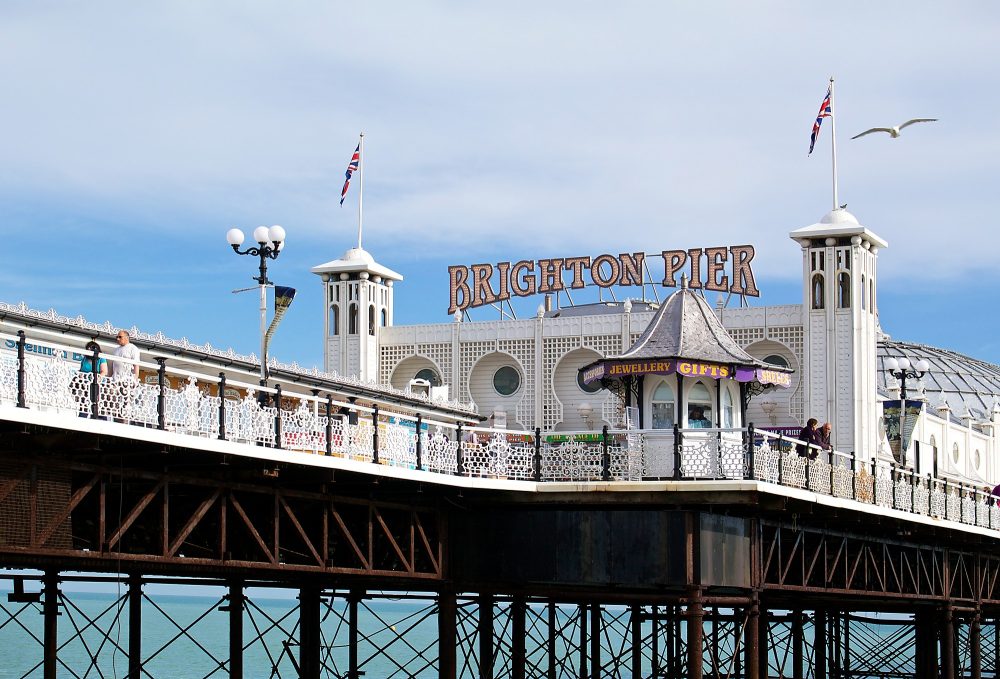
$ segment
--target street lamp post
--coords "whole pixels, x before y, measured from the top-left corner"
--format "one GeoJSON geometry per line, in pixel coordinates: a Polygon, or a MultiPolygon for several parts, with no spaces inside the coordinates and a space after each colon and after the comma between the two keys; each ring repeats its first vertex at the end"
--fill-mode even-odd
{"type": "Polygon", "coordinates": [[[906,384],[908,379],[920,379],[930,368],[929,362],[924,358],[911,365],[909,359],[904,356],[897,359],[893,357],[887,357],[884,361],[884,367],[887,372],[900,382],[900,463],[905,466],[906,462],[906,451],[903,447],[905,426],[907,390],[906,384]]]}
{"type": "Polygon", "coordinates": [[[267,301],[266,288],[273,283],[267,279],[267,259],[276,260],[285,243],[285,230],[279,224],[270,227],[258,226],[253,232],[253,238],[257,243],[257,247],[249,247],[243,251],[239,249],[245,238],[241,229],[233,228],[227,232],[227,241],[238,255],[247,255],[260,257],[259,276],[252,278],[259,283],[260,295],[260,337],[261,385],[266,385],[266,349],[265,345],[266,323],[266,305],[267,301]]]}

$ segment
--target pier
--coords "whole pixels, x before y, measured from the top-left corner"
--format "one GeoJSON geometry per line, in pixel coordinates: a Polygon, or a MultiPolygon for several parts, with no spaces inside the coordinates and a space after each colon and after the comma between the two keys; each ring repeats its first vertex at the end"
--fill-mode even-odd
{"type": "MultiPolygon", "coordinates": [[[[144,341],[141,381],[126,389],[97,375],[83,385],[77,373],[81,347],[93,334],[55,321],[6,315],[0,337],[9,347],[0,357],[0,558],[9,592],[0,610],[0,639],[26,638],[38,651],[16,676],[63,677],[62,653],[85,640],[94,669],[113,651],[126,656],[129,677],[152,676],[163,647],[143,640],[142,611],[158,585],[223,592],[206,614],[226,616],[229,639],[225,652],[211,651],[214,676],[251,676],[245,655],[267,643],[273,676],[359,676],[378,659],[391,661],[397,676],[512,677],[987,677],[996,676],[1000,506],[983,490],[839,450],[800,458],[794,438],[755,428],[556,432],[491,429],[461,406],[301,371],[275,368],[266,387],[241,360],[144,341]],[[120,598],[108,614],[83,620],[72,589],[82,583],[113,583],[120,598]],[[295,593],[288,619],[260,626],[253,596],[260,588],[280,588],[295,593]],[[404,619],[375,629],[366,628],[364,610],[387,596],[411,602],[404,619]],[[407,643],[408,619],[435,627],[430,647],[407,643]]],[[[173,644],[191,640],[182,626],[173,644]]]]}

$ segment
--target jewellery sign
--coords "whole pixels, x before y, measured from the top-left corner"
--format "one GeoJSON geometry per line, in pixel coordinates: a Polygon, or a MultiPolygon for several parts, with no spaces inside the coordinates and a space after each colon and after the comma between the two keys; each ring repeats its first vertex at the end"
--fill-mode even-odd
{"type": "Polygon", "coordinates": [[[791,386],[790,375],[786,373],[747,366],[734,366],[706,362],[679,360],[642,360],[630,361],[613,360],[603,361],[582,370],[582,381],[587,384],[603,379],[619,379],[624,377],[651,374],[667,375],[676,373],[686,377],[706,377],[714,379],[732,378],[740,382],[748,382],[756,380],[762,383],[785,387],[791,386]]]}
{"type": "MultiPolygon", "coordinates": [[[[450,290],[449,314],[518,297],[585,288],[592,284],[602,288],[618,286],[643,286],[646,282],[642,273],[647,270],[645,252],[628,253],[533,260],[449,266],[450,290]]],[[[677,287],[676,275],[686,267],[689,288],[733,293],[737,295],[759,297],[751,267],[755,252],[752,245],[740,245],[661,251],[663,275],[661,286],[677,287]]]]}
{"type": "Polygon", "coordinates": [[[908,399],[904,402],[897,400],[883,401],[883,417],[886,434],[894,457],[897,463],[906,465],[906,453],[909,447],[913,432],[923,405],[922,401],[908,399]]]}

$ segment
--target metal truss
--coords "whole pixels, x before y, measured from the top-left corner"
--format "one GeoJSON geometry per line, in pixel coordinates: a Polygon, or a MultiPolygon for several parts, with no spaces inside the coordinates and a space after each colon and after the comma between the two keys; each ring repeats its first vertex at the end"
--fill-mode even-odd
{"type": "Polygon", "coordinates": [[[362,575],[434,580],[442,578],[444,546],[442,513],[438,508],[333,495],[270,485],[219,480],[166,472],[155,472],[46,460],[4,464],[0,480],[0,508],[9,500],[17,505],[17,514],[0,517],[0,555],[23,558],[25,565],[44,564],[55,556],[62,565],[71,557],[81,570],[146,562],[160,567],[181,565],[211,573],[221,567],[252,569],[255,574],[270,571],[362,575]]]}
{"type": "Polygon", "coordinates": [[[963,600],[972,603],[979,601],[995,601],[1000,591],[998,587],[998,559],[944,548],[855,534],[848,534],[765,521],[761,521],[760,542],[763,588],[788,592],[805,591],[817,593],[871,595],[897,599],[918,599],[922,601],[963,600]]]}

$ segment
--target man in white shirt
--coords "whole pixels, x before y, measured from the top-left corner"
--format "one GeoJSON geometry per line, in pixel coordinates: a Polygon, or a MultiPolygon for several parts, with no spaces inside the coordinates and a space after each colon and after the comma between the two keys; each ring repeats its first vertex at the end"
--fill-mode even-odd
{"type": "Polygon", "coordinates": [[[131,422],[134,392],[138,384],[140,352],[136,346],[130,343],[130,337],[127,331],[121,329],[116,336],[118,345],[113,352],[115,356],[133,361],[137,363],[127,363],[123,361],[112,361],[112,379],[117,386],[118,393],[116,397],[119,401],[114,408],[116,415],[115,420],[120,423],[126,423],[131,422]]]}
{"type": "Polygon", "coordinates": [[[121,330],[117,333],[117,338],[118,345],[114,351],[114,356],[137,362],[133,364],[117,361],[112,362],[112,374],[114,381],[119,382],[130,381],[138,381],[139,371],[139,367],[137,363],[140,359],[140,353],[138,348],[134,345],[130,343],[130,337],[127,331],[121,330]]]}

